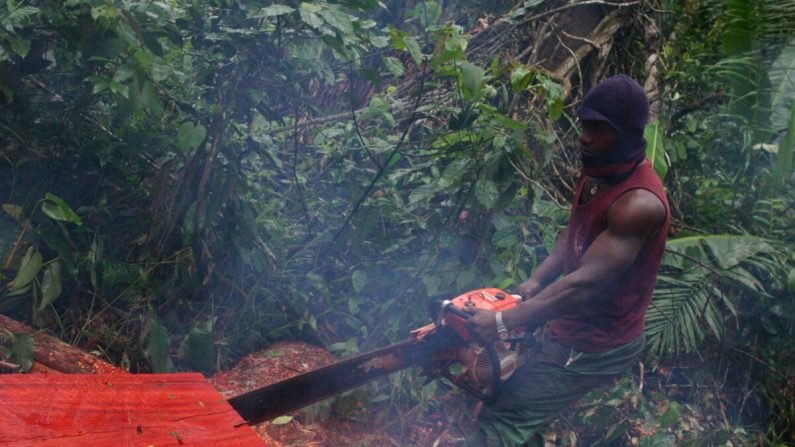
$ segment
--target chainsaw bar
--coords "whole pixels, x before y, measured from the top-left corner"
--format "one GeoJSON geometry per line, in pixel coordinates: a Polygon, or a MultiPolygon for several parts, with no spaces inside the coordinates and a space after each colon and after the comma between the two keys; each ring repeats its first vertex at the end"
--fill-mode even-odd
{"type": "Polygon", "coordinates": [[[470,306],[495,312],[512,308],[520,302],[520,298],[496,288],[485,288],[471,291],[441,303],[445,315],[440,321],[412,331],[413,337],[409,340],[372,351],[256,389],[228,400],[230,404],[248,424],[255,424],[276,417],[362,385],[374,379],[414,366],[421,366],[429,380],[438,375],[444,376],[482,400],[488,399],[494,396],[502,380],[502,361],[498,357],[495,349],[491,348],[486,357],[489,363],[492,380],[492,394],[487,396],[476,389],[484,380],[476,361],[469,367],[474,374],[468,379],[462,375],[453,377],[447,369],[452,363],[460,359],[460,348],[466,348],[473,340],[465,321],[472,315],[463,309],[470,306]],[[467,380],[475,381],[476,385],[468,385],[467,380]]]}
{"type": "Polygon", "coordinates": [[[427,344],[412,339],[353,357],[240,395],[227,400],[247,423],[252,424],[268,420],[359,386],[373,379],[393,373],[427,360],[427,344]]]}

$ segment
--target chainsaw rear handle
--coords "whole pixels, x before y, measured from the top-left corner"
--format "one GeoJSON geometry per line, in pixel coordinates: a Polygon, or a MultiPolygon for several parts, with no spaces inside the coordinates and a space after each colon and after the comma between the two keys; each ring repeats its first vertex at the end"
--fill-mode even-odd
{"type": "Polygon", "coordinates": [[[441,306],[443,313],[448,312],[466,320],[473,316],[473,314],[467,312],[453,304],[451,300],[446,300],[442,302],[441,306]]]}

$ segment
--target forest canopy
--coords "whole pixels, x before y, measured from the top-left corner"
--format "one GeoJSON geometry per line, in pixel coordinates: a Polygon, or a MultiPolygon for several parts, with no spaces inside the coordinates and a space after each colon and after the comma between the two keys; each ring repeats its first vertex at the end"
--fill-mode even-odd
{"type": "MultiPolygon", "coordinates": [[[[5,0],[0,11],[0,312],[50,332],[133,372],[216,371],[226,369],[247,354],[281,340],[302,339],[346,356],[405,339],[410,329],[429,322],[429,300],[487,286],[510,289],[525,280],[548,253],[566,220],[579,170],[576,111],[585,91],[609,75],[625,73],[640,81],[651,99],[652,120],[646,129],[647,155],[668,190],[673,220],[666,253],[646,323],[646,373],[687,384],[691,391],[663,386],[641,393],[644,405],[632,405],[632,384],[616,384],[614,406],[654,421],[653,442],[786,444],[795,441],[795,357],[792,344],[795,328],[795,2],[788,0],[523,1],[265,0],[5,0]],[[682,421],[697,413],[717,414],[714,424],[683,431],[682,421]]],[[[420,391],[415,372],[407,371],[391,382],[369,385],[400,405],[428,403],[430,390],[420,391]]],[[[600,433],[626,433],[620,410],[578,415],[581,424],[605,427],[600,433]]],[[[30,341],[23,336],[3,335],[3,356],[19,362],[30,356],[30,341]]]]}

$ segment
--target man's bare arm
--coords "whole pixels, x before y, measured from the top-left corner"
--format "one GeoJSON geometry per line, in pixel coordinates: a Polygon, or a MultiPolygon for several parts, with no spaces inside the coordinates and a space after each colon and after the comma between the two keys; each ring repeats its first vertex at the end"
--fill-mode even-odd
{"type": "MultiPolygon", "coordinates": [[[[613,282],[632,265],[644,245],[662,228],[666,215],[666,211],[661,201],[651,192],[641,189],[636,189],[623,194],[611,207],[608,213],[608,227],[596,238],[583,255],[579,268],[541,291],[533,298],[508,311],[503,312],[503,319],[509,329],[520,326],[535,326],[564,315],[572,309],[585,305],[597,296],[600,290],[613,282]]],[[[479,336],[488,341],[496,339],[496,328],[492,311],[479,311],[468,321],[479,336]]]]}

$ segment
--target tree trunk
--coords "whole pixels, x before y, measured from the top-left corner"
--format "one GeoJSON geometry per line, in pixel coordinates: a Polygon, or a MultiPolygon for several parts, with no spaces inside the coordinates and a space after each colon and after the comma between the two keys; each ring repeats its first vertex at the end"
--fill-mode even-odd
{"type": "MultiPolygon", "coordinates": [[[[483,67],[488,66],[496,56],[502,61],[515,61],[531,66],[539,67],[549,72],[552,78],[562,83],[564,87],[564,98],[570,103],[597,82],[607,76],[611,70],[619,70],[625,67],[612,67],[608,62],[616,42],[616,35],[622,30],[637,22],[635,15],[639,2],[626,0],[612,3],[596,0],[575,1],[571,0],[549,0],[515,18],[512,12],[497,20],[471,38],[467,52],[467,60],[483,67]]],[[[399,96],[408,98],[420,83],[420,78],[402,83],[399,96]]],[[[452,89],[442,88],[438,91],[427,95],[427,101],[449,101],[452,89]]],[[[628,49],[618,47],[616,51],[628,51],[628,49]]]]}

